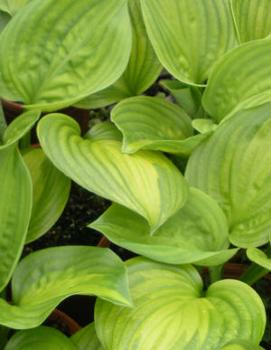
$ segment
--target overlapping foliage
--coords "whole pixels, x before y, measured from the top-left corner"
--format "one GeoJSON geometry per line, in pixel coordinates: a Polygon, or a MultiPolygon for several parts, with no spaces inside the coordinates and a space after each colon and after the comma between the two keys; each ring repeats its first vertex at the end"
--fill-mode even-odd
{"type": "Polygon", "coordinates": [[[271,269],[270,248],[265,250],[270,240],[271,216],[271,81],[270,77],[271,33],[270,0],[209,0],[203,1],[171,0],[0,0],[0,97],[21,104],[25,111],[7,126],[4,111],[0,115],[0,293],[0,338],[8,327],[19,331],[0,340],[5,350],[28,349],[131,350],[222,350],[259,349],[266,325],[266,313],[261,298],[249,285],[271,269]],[[87,190],[112,202],[111,206],[89,226],[102,233],[112,242],[140,256],[123,263],[110,249],[82,246],[56,247],[35,252],[21,259],[24,245],[44,235],[61,215],[69,196],[71,180],[87,190]],[[94,322],[70,338],[58,331],[41,325],[54,308],[64,299],[74,294],[97,295],[94,322]],[[78,124],[61,109],[74,105],[85,109],[106,108],[111,120],[101,121],[83,135],[78,124]],[[222,278],[223,264],[245,248],[248,259],[253,262],[241,281],[222,278]],[[37,132],[40,148],[33,148],[29,142],[31,130],[37,132]],[[157,94],[152,84],[158,79],[161,88],[157,94]],[[11,287],[11,300],[5,296],[5,289],[11,287]],[[210,274],[210,282],[206,277],[206,267],[210,274]]]}

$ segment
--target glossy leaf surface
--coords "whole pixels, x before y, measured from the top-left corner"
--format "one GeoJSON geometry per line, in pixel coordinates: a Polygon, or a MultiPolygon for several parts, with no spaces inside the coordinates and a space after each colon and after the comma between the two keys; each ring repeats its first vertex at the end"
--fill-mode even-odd
{"type": "Polygon", "coordinates": [[[158,57],[163,65],[174,77],[183,82],[190,84],[200,84],[204,83],[208,76],[211,68],[217,59],[231,48],[236,45],[235,31],[230,8],[230,4],[228,0],[223,0],[219,1],[213,0],[198,1],[184,0],[141,0],[144,18],[148,34],[158,57]]]}
{"type": "Polygon", "coordinates": [[[187,184],[179,171],[166,157],[159,153],[144,151],[131,155],[121,153],[121,142],[114,140],[90,140],[81,138],[79,126],[73,119],[61,114],[52,114],[42,119],[38,127],[39,139],[43,149],[51,161],[65,174],[86,189],[108,199],[125,206],[143,216],[149,222],[152,233],[183,206],[187,195],[187,184]]]}
{"type": "Polygon", "coordinates": [[[140,0],[128,0],[130,17],[132,26],[132,48],[128,65],[119,80],[111,86],[101,91],[89,96],[76,104],[80,107],[89,109],[94,108],[98,108],[118,102],[125,98],[136,95],[138,95],[145,91],[157,78],[161,70],[161,66],[155,54],[147,35],[142,15],[140,4],[140,0]]]}
{"type": "Polygon", "coordinates": [[[42,1],[34,1],[20,11],[17,16],[12,19],[0,40],[0,95],[9,100],[16,100],[24,102],[28,108],[39,108],[43,110],[55,110],[72,104],[90,94],[105,88],[117,80],[126,68],[131,48],[131,31],[127,4],[127,0],[44,0],[42,1]],[[46,16],[46,21],[40,20],[46,16]]]}
{"type": "Polygon", "coordinates": [[[271,124],[270,103],[265,105],[240,112],[220,125],[210,139],[199,146],[189,159],[186,172],[186,176],[192,186],[199,188],[215,199],[223,209],[228,219],[230,227],[230,239],[232,243],[240,247],[258,246],[268,242],[271,224],[271,202],[269,194],[271,190],[271,153],[266,151],[271,148],[271,124]]]}
{"type": "Polygon", "coordinates": [[[193,135],[193,129],[191,124],[191,120],[183,110],[178,106],[163,99],[156,97],[141,96],[127,99],[119,103],[112,111],[111,119],[121,131],[123,135],[123,145],[122,150],[126,153],[134,153],[141,149],[157,150],[182,155],[188,155],[209,135],[193,135]]]}
{"type": "Polygon", "coordinates": [[[20,329],[32,328],[40,325],[48,316],[60,302],[69,296],[76,294],[91,295],[98,295],[107,300],[124,305],[130,305],[127,276],[125,267],[122,262],[114,253],[107,249],[93,247],[79,246],[68,246],[45,249],[35,252],[25,258],[20,262],[13,275],[12,282],[12,293],[13,297],[12,304],[7,303],[4,299],[0,299],[0,324],[4,325],[11,328],[20,329]]]}
{"type": "Polygon", "coordinates": [[[227,250],[229,244],[228,239],[228,232],[226,219],[222,211],[212,199],[200,191],[195,189],[191,189],[189,197],[184,207],[180,210],[155,232],[153,236],[149,236],[148,226],[144,220],[140,216],[125,208],[115,204],[108,209],[102,216],[89,226],[90,227],[103,233],[110,241],[124,248],[154,260],[172,264],[180,264],[195,263],[201,265],[216,265],[224,263],[237,252],[233,249],[227,250]]]}
{"type": "Polygon", "coordinates": [[[219,61],[215,66],[209,78],[208,85],[203,95],[203,105],[206,111],[218,122],[220,121],[235,110],[240,110],[244,108],[260,105],[271,100],[271,81],[270,77],[271,71],[271,67],[269,63],[269,57],[271,54],[271,39],[264,39],[262,40],[257,40],[246,43],[234,49],[223,57],[219,61]]]}
{"type": "Polygon", "coordinates": [[[254,345],[249,342],[242,340],[238,341],[233,341],[228,344],[227,345],[222,347],[220,350],[263,350],[265,349],[260,346],[254,345]]]}
{"type": "Polygon", "coordinates": [[[259,39],[262,39],[268,36],[271,32],[271,2],[268,0],[231,0],[231,4],[234,18],[239,36],[240,41],[243,42],[259,39]]]}
{"type": "Polygon", "coordinates": [[[49,230],[53,226],[60,216],[63,211],[69,196],[71,181],[57,169],[54,166],[45,155],[42,149],[37,148],[28,150],[24,155],[24,160],[30,172],[33,186],[33,205],[30,224],[28,229],[27,238],[27,242],[33,241],[41,236],[49,230]]]}
{"type": "Polygon", "coordinates": [[[181,267],[159,264],[143,258],[135,258],[128,262],[130,288],[135,307],[130,309],[116,306],[100,300],[96,303],[95,312],[95,321],[97,334],[105,349],[116,350],[125,350],[130,349],[139,350],[143,349],[148,350],[152,349],[161,350],[215,350],[219,349],[230,341],[239,338],[249,341],[253,344],[258,345],[263,334],[266,320],[265,311],[261,299],[251,287],[237,280],[222,280],[211,285],[204,294],[201,278],[196,269],[189,265],[181,267]]]}
{"type": "Polygon", "coordinates": [[[59,331],[53,328],[52,328],[42,326],[37,328],[29,330],[22,331],[16,332],[9,341],[4,350],[29,350],[33,349],[38,350],[77,350],[76,346],[72,342],[72,341],[59,331]]]}
{"type": "Polygon", "coordinates": [[[104,350],[96,334],[95,325],[96,324],[92,323],[87,326],[83,328],[78,332],[71,338],[75,345],[77,350],[104,350]]]}

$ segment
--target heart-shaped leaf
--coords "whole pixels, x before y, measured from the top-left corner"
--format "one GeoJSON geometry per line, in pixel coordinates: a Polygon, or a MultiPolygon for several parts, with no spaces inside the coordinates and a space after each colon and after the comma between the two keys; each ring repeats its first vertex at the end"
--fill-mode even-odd
{"type": "Polygon", "coordinates": [[[271,100],[271,67],[269,63],[269,58],[271,54],[271,39],[263,39],[249,42],[242,45],[232,50],[221,58],[214,67],[208,81],[208,85],[203,95],[202,103],[205,109],[215,120],[219,122],[226,116],[236,110],[259,105],[271,100]]]}
{"type": "Polygon", "coordinates": [[[98,295],[103,298],[112,302],[124,305],[130,305],[126,269],[122,262],[114,253],[107,249],[93,247],[79,246],[67,246],[63,247],[49,248],[31,254],[22,260],[17,267],[12,278],[12,293],[13,299],[11,304],[0,298],[0,324],[11,328],[20,329],[26,329],[35,327],[40,325],[60,302],[69,296],[76,294],[91,295],[98,295]]]}
{"type": "Polygon", "coordinates": [[[116,350],[125,350],[130,349],[139,350],[143,349],[168,350],[201,350],[205,349],[215,350],[219,349],[230,341],[238,338],[249,341],[253,344],[258,345],[264,333],[266,319],[264,306],[258,294],[246,284],[236,280],[222,280],[211,285],[207,291],[203,291],[203,284],[201,278],[196,269],[189,265],[181,267],[161,264],[142,258],[135,258],[127,262],[131,292],[134,302],[134,307],[129,309],[113,305],[102,300],[98,300],[95,307],[95,323],[98,336],[105,349],[116,350]]]}
{"type": "Polygon", "coordinates": [[[135,213],[125,208],[115,204],[108,209],[102,216],[89,226],[90,227],[103,233],[109,240],[118,245],[139,254],[158,261],[173,264],[180,264],[195,263],[199,265],[216,265],[224,263],[236,253],[236,249],[227,250],[229,244],[226,218],[216,202],[202,192],[192,188],[188,199],[184,207],[181,209],[162,226],[157,230],[153,236],[150,236],[148,226],[144,219],[135,213]]]}
{"type": "Polygon", "coordinates": [[[271,2],[268,0],[231,0],[231,4],[234,18],[239,36],[240,41],[243,42],[264,38],[268,36],[271,32],[271,17],[270,13],[271,9],[271,2]]]}
{"type": "Polygon", "coordinates": [[[90,109],[93,108],[98,108],[121,101],[123,99],[131,96],[138,95],[145,91],[157,78],[161,70],[161,66],[155,54],[147,35],[141,12],[140,0],[128,0],[130,17],[132,26],[132,49],[128,65],[123,74],[118,81],[106,89],[91,95],[76,104],[78,107],[90,109]]]}
{"type": "Polygon", "coordinates": [[[30,172],[33,186],[33,205],[30,224],[28,230],[26,242],[30,242],[40,237],[50,229],[58,219],[62,213],[69,196],[71,181],[57,169],[54,166],[45,155],[41,149],[28,149],[24,154],[24,160],[30,172]]]}
{"type": "Polygon", "coordinates": [[[65,174],[86,189],[108,199],[125,206],[143,216],[148,221],[152,233],[184,205],[187,195],[187,185],[182,175],[178,170],[166,157],[159,153],[144,151],[131,155],[121,154],[121,142],[114,140],[85,140],[80,137],[80,128],[74,120],[62,114],[52,114],[42,119],[38,126],[39,139],[43,149],[51,161],[65,174]]]}
{"type": "Polygon", "coordinates": [[[71,338],[75,345],[77,350],[104,350],[96,334],[95,325],[96,324],[92,323],[87,326],[83,328],[73,336],[71,338]]]}
{"type": "Polygon", "coordinates": [[[9,341],[4,350],[31,350],[29,349],[42,350],[77,350],[76,346],[72,342],[71,340],[59,331],[53,328],[52,328],[42,326],[37,328],[29,330],[21,331],[15,333],[9,341]]]}
{"type": "Polygon", "coordinates": [[[222,0],[218,1],[214,0],[195,1],[187,0],[141,0],[144,19],[149,37],[152,43],[158,57],[163,65],[174,77],[183,82],[190,84],[200,84],[204,83],[208,76],[212,66],[218,58],[231,48],[237,44],[233,22],[230,8],[230,4],[228,0],[222,0]]]}
{"type": "Polygon", "coordinates": [[[241,111],[220,125],[209,139],[197,148],[188,161],[186,176],[192,186],[196,187],[207,193],[217,201],[223,209],[228,219],[230,227],[230,239],[232,243],[240,247],[258,246],[268,242],[271,224],[271,200],[270,196],[271,186],[271,155],[268,151],[271,146],[271,117],[270,113],[271,103],[262,106],[241,111]]]}
{"type": "Polygon", "coordinates": [[[134,153],[141,149],[157,150],[180,155],[187,156],[205,139],[210,135],[193,135],[192,121],[182,109],[176,105],[165,100],[157,97],[140,96],[127,99],[119,103],[112,111],[111,119],[121,131],[123,135],[123,145],[122,150],[126,153],[134,153]]]}
{"type": "Polygon", "coordinates": [[[123,72],[127,65],[131,48],[131,31],[128,11],[127,0],[45,0],[41,1],[33,1],[27,6],[23,7],[11,21],[1,37],[0,42],[0,95],[6,99],[24,102],[28,108],[39,108],[43,110],[53,110],[70,105],[90,94],[103,89],[115,82],[123,72]]]}
{"type": "Polygon", "coordinates": [[[0,266],[0,291],[6,286],[18,261],[20,255],[25,241],[31,214],[32,200],[32,186],[30,174],[17,148],[16,144],[21,137],[28,132],[39,117],[39,113],[28,112],[15,119],[4,131],[3,136],[3,144],[0,145],[0,203],[0,261],[2,262],[0,266]]]}

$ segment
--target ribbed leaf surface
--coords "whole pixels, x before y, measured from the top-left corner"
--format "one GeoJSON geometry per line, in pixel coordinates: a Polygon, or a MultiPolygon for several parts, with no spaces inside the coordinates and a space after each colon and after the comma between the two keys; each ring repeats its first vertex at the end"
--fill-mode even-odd
{"type": "Polygon", "coordinates": [[[186,176],[192,186],[196,187],[207,193],[215,199],[223,209],[228,219],[230,226],[230,239],[232,243],[240,247],[258,246],[268,242],[271,224],[271,200],[270,196],[271,186],[271,155],[268,151],[271,146],[271,124],[270,103],[259,107],[241,111],[218,127],[212,137],[197,148],[188,161],[186,176]]]}
{"type": "Polygon", "coordinates": [[[89,96],[76,104],[80,107],[89,109],[93,108],[99,108],[119,101],[127,97],[141,94],[143,92],[156,80],[161,70],[161,66],[155,54],[147,35],[141,12],[140,0],[128,0],[130,17],[132,26],[132,49],[128,65],[125,71],[118,81],[106,89],[89,96]]]}
{"type": "Polygon", "coordinates": [[[182,109],[176,105],[165,100],[157,97],[140,96],[127,99],[119,103],[112,111],[111,119],[121,131],[123,135],[123,145],[122,150],[126,153],[134,153],[141,149],[156,150],[187,156],[205,139],[209,136],[207,135],[193,135],[192,121],[182,109]]]}
{"type": "Polygon", "coordinates": [[[9,341],[4,350],[28,350],[32,349],[39,350],[75,350],[77,349],[70,339],[69,339],[62,333],[56,329],[42,326],[37,328],[29,330],[22,331],[16,332],[9,341]]]}
{"type": "Polygon", "coordinates": [[[19,12],[17,16],[12,19],[0,40],[0,95],[7,99],[22,101],[29,107],[45,110],[54,110],[71,104],[94,92],[104,89],[118,79],[126,67],[131,49],[131,31],[128,12],[127,0],[44,0],[42,1],[33,1],[19,12]]]}
{"type": "Polygon", "coordinates": [[[244,42],[267,37],[271,32],[271,2],[268,0],[231,0],[231,4],[235,21],[239,36],[240,41],[244,42]]]}
{"type": "Polygon", "coordinates": [[[96,334],[95,325],[96,324],[92,323],[87,326],[83,328],[73,336],[71,338],[75,345],[77,350],[104,350],[96,334]]]}
{"type": "Polygon", "coordinates": [[[176,78],[181,81],[191,84],[200,84],[204,83],[208,76],[211,68],[215,61],[229,49],[236,45],[235,31],[230,8],[230,4],[228,0],[206,0],[202,1],[180,0],[141,0],[144,18],[148,34],[158,57],[165,68],[176,78]]]}
{"type": "Polygon", "coordinates": [[[110,250],[93,247],[79,246],[68,246],[62,247],[50,248],[38,251],[28,256],[20,262],[13,275],[12,282],[12,293],[13,299],[11,304],[0,298],[0,324],[11,328],[20,329],[32,328],[40,325],[60,302],[67,297],[75,294],[92,295],[98,295],[107,300],[124,305],[130,305],[128,289],[128,284],[125,267],[120,259],[110,250]]]}
{"type": "Polygon", "coordinates": [[[159,261],[172,264],[178,264],[195,263],[201,265],[217,265],[223,263],[236,253],[235,249],[227,250],[229,244],[228,239],[228,232],[226,219],[222,211],[212,199],[200,191],[195,189],[191,189],[189,197],[184,207],[180,210],[155,232],[153,236],[149,235],[148,225],[140,216],[125,208],[115,204],[108,209],[102,216],[89,226],[103,233],[112,242],[136,253],[150,258],[159,261]]]}
{"type": "Polygon", "coordinates": [[[30,224],[28,229],[27,238],[27,242],[35,240],[48,231],[58,219],[62,213],[69,196],[71,181],[57,169],[54,166],[45,155],[42,149],[29,149],[24,155],[24,160],[30,172],[33,186],[33,205],[30,224]]]}
{"type": "Polygon", "coordinates": [[[178,170],[166,157],[159,153],[144,151],[131,155],[121,154],[121,142],[114,140],[84,140],[79,136],[80,132],[79,126],[73,119],[61,114],[52,114],[42,119],[38,127],[39,139],[43,149],[49,158],[61,171],[83,187],[101,196],[125,206],[143,216],[149,222],[152,233],[185,204],[187,192],[187,185],[182,175],[178,170]]]}
{"type": "Polygon", "coordinates": [[[222,280],[211,285],[204,295],[203,292],[203,285],[197,270],[188,265],[181,267],[158,264],[142,258],[131,259],[127,264],[129,271],[129,281],[135,308],[130,309],[116,306],[101,300],[96,303],[95,312],[95,323],[98,336],[105,349],[116,350],[153,350],[217,350],[232,340],[239,338],[249,341],[253,344],[258,345],[263,334],[266,320],[264,307],[260,298],[252,288],[238,280],[222,280]]]}
{"type": "Polygon", "coordinates": [[[271,71],[271,67],[269,63],[269,58],[271,54],[271,39],[263,39],[249,42],[242,45],[234,49],[223,57],[215,66],[210,76],[207,88],[204,93],[203,98],[203,104],[206,111],[218,122],[235,109],[241,110],[246,107],[259,105],[271,100],[271,81],[270,77],[271,71]]]}
{"type": "Polygon", "coordinates": [[[266,269],[271,271],[271,258],[266,255],[262,250],[255,248],[248,248],[247,251],[247,256],[249,259],[250,260],[258,265],[263,267],[266,269]]]}

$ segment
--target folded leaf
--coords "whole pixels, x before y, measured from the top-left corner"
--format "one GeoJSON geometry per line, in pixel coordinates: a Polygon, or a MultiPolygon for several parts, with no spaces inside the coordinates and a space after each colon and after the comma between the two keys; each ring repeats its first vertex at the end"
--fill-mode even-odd
{"type": "Polygon", "coordinates": [[[125,267],[122,262],[114,253],[107,249],[93,247],[79,246],[66,246],[46,249],[32,253],[21,261],[14,272],[12,280],[12,293],[13,299],[11,304],[0,298],[0,324],[11,328],[20,329],[32,328],[40,325],[60,302],[66,298],[75,294],[92,295],[98,295],[102,298],[112,302],[124,305],[130,305],[130,301],[126,271],[125,267]]]}
{"type": "Polygon", "coordinates": [[[6,99],[22,101],[30,108],[38,108],[44,110],[55,110],[72,104],[90,94],[105,88],[117,80],[126,68],[131,48],[131,31],[127,4],[127,0],[45,0],[41,1],[33,1],[27,6],[23,7],[11,21],[0,39],[0,95],[6,99]],[[46,17],[46,21],[40,19],[46,17]]]}
{"type": "Polygon", "coordinates": [[[239,36],[240,41],[244,42],[267,37],[271,32],[271,2],[268,0],[231,0],[231,4],[234,18],[239,36]]]}
{"type": "Polygon", "coordinates": [[[270,196],[271,186],[271,155],[268,151],[271,146],[271,122],[270,113],[271,103],[259,107],[241,111],[220,125],[209,139],[197,148],[188,161],[186,176],[191,185],[200,189],[215,199],[223,209],[228,219],[230,227],[230,241],[239,247],[259,246],[268,242],[271,225],[271,200],[270,196]]]}
{"type": "Polygon", "coordinates": [[[20,154],[15,145],[12,145],[3,149],[0,148],[0,198],[0,259],[1,263],[0,268],[0,291],[4,289],[7,284],[18,261],[23,248],[31,215],[32,199],[32,187],[30,175],[26,167],[20,154]]]}
{"type": "Polygon", "coordinates": [[[76,350],[104,350],[96,334],[95,325],[96,324],[92,323],[87,326],[83,328],[73,336],[72,335],[71,339],[76,346],[76,350]]]}
{"type": "Polygon", "coordinates": [[[229,245],[228,238],[228,232],[226,219],[222,211],[218,206],[216,202],[202,192],[192,188],[188,199],[184,207],[181,209],[162,226],[157,230],[153,236],[150,236],[147,223],[138,215],[127,209],[118,205],[114,204],[99,218],[88,226],[103,233],[109,240],[118,245],[136,253],[147,257],[151,259],[171,264],[181,264],[194,263],[200,265],[216,265],[221,264],[229,259],[236,253],[236,249],[227,249],[229,245]]]}
{"type": "Polygon", "coordinates": [[[141,149],[156,150],[187,156],[209,135],[193,135],[192,121],[182,109],[176,105],[158,97],[153,97],[141,96],[127,99],[119,103],[112,111],[111,119],[121,131],[123,135],[123,145],[122,150],[126,153],[134,153],[141,149]]]}
{"type": "Polygon", "coordinates": [[[159,153],[144,151],[131,155],[121,154],[121,142],[114,140],[85,140],[80,137],[80,130],[78,125],[73,119],[61,114],[52,114],[42,119],[38,126],[39,139],[43,149],[51,161],[65,174],[86,189],[108,199],[125,206],[143,216],[148,221],[152,233],[184,205],[187,194],[187,185],[182,175],[178,170],[166,157],[159,153]]]}
{"type": "Polygon", "coordinates": [[[16,332],[9,341],[4,350],[28,350],[32,349],[39,350],[46,350],[50,349],[55,350],[77,350],[77,349],[70,339],[56,329],[42,326],[37,328],[29,330],[22,331],[16,332]]]}
{"type": "Polygon", "coordinates": [[[229,1],[225,0],[216,1],[216,0],[193,1],[189,0],[141,0],[144,19],[149,37],[159,59],[163,65],[174,77],[183,82],[194,85],[195,84],[203,84],[208,77],[210,70],[217,59],[237,44],[229,1]]]}
{"type": "Polygon", "coordinates": [[[14,120],[8,127],[3,130],[3,142],[0,146],[0,204],[0,261],[2,262],[0,266],[0,291],[4,289],[7,284],[18,261],[23,248],[31,215],[32,199],[32,186],[30,174],[17,148],[16,144],[21,137],[30,130],[39,117],[39,113],[28,112],[23,114],[14,120]]]}
{"type": "Polygon", "coordinates": [[[208,81],[208,85],[203,95],[203,105],[208,114],[214,118],[217,122],[221,121],[224,117],[236,110],[240,110],[245,108],[259,105],[271,100],[271,81],[270,77],[271,71],[271,67],[268,59],[271,54],[271,39],[263,39],[249,42],[242,45],[234,49],[221,58],[214,67],[208,81]]]}
{"type": "Polygon", "coordinates": [[[138,350],[146,349],[165,350],[198,350],[209,349],[215,350],[219,349],[230,341],[238,338],[246,340],[255,345],[259,344],[264,332],[266,319],[264,306],[258,294],[246,284],[236,280],[222,280],[211,285],[207,291],[203,291],[203,284],[200,276],[194,267],[188,265],[181,267],[159,264],[143,258],[136,258],[127,262],[130,288],[134,303],[134,308],[125,308],[113,305],[102,300],[98,300],[95,307],[95,322],[97,334],[105,349],[116,350],[125,350],[129,349],[138,350]]]}
{"type": "Polygon", "coordinates": [[[128,0],[130,17],[132,26],[132,49],[128,65],[123,74],[118,81],[106,89],[91,95],[82,100],[77,103],[77,106],[88,109],[104,107],[104,106],[112,104],[130,96],[138,95],[145,91],[157,78],[161,70],[161,66],[155,54],[147,35],[141,12],[140,4],[140,0],[128,0]]]}
{"type": "Polygon", "coordinates": [[[26,242],[30,242],[38,238],[48,231],[58,219],[62,213],[67,201],[69,197],[71,181],[57,169],[54,166],[45,155],[41,149],[29,149],[24,155],[24,160],[30,172],[33,185],[33,205],[30,224],[28,230],[26,242]]]}

